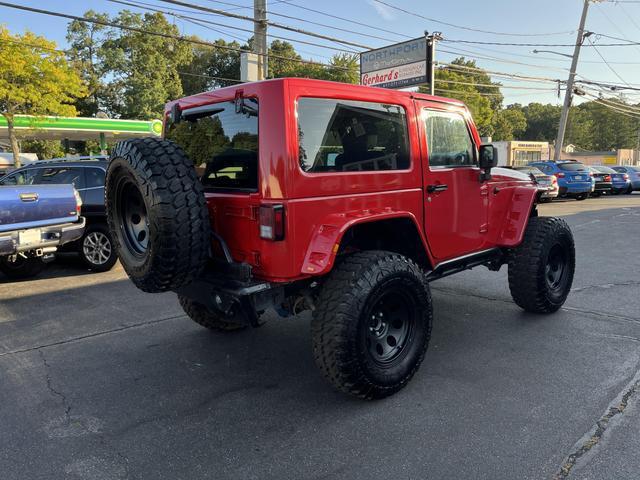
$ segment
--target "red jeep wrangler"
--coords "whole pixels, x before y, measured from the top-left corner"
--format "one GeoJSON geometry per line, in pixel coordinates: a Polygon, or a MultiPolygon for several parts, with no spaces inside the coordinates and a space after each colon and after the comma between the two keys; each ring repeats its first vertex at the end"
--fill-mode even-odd
{"type": "Polygon", "coordinates": [[[342,391],[364,398],[386,397],[404,387],[421,364],[428,344],[432,322],[432,306],[428,282],[481,264],[494,271],[508,263],[509,286],[514,301],[528,312],[549,313],[561,308],[571,288],[575,263],[574,241],[564,220],[536,216],[536,188],[527,176],[512,170],[496,168],[496,150],[481,142],[468,110],[458,101],[413,93],[305,79],[277,79],[228,87],[168,103],[164,123],[164,139],[150,138],[125,141],[115,146],[107,174],[106,195],[109,222],[122,265],[135,285],[146,292],[176,291],[184,311],[196,322],[213,330],[228,331],[261,324],[260,316],[269,308],[284,316],[312,310],[312,348],[317,365],[330,382],[342,391]]]}

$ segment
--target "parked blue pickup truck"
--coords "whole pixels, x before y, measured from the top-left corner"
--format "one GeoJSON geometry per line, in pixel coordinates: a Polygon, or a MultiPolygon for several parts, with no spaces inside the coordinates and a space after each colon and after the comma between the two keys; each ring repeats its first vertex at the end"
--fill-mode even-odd
{"type": "Polygon", "coordinates": [[[81,199],[73,185],[16,185],[14,186],[0,186],[0,271],[11,278],[25,278],[35,275],[41,271],[46,260],[50,258],[59,246],[82,237],[86,220],[80,216],[81,199]]]}

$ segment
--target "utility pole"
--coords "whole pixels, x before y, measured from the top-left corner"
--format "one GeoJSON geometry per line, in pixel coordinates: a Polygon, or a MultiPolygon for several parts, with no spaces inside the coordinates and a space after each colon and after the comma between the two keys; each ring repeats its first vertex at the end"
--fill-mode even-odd
{"type": "Polygon", "coordinates": [[[427,79],[429,83],[429,94],[433,96],[435,93],[435,48],[436,42],[442,38],[442,34],[439,32],[434,32],[430,34],[425,30],[425,34],[427,45],[427,79]]]}
{"type": "Polygon", "coordinates": [[[584,33],[584,28],[590,1],[598,1],[596,0],[584,0],[583,8],[571,65],[569,77],[566,86],[565,97],[560,119],[559,127],[555,145],[554,160],[560,160],[566,129],[568,117],[573,95],[573,88],[579,56],[580,50],[585,38],[591,34],[591,32],[584,33]]]}
{"type": "Polygon", "coordinates": [[[268,76],[268,64],[267,29],[267,0],[254,0],[254,51],[258,56],[258,80],[265,80],[268,76]]]}

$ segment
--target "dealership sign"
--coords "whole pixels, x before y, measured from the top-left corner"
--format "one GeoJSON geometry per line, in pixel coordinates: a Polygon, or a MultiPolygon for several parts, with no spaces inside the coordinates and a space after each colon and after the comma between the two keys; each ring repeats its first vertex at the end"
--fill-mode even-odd
{"type": "Polygon", "coordinates": [[[416,39],[369,51],[360,54],[360,79],[362,85],[390,88],[399,88],[428,83],[428,55],[427,40],[424,36],[416,39]]]}

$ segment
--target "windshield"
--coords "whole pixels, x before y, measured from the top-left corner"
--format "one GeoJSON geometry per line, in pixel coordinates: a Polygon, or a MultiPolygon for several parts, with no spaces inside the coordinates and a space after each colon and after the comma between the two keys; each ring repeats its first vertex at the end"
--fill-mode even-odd
{"type": "Polygon", "coordinates": [[[237,109],[234,101],[210,105],[210,109],[194,109],[193,115],[189,115],[189,109],[185,110],[179,123],[169,125],[166,137],[179,144],[194,163],[197,173],[206,189],[227,190],[258,191],[258,100],[253,98],[244,98],[243,109],[237,109]]]}
{"type": "Polygon", "coordinates": [[[595,166],[597,167],[594,167],[596,171],[603,173],[611,174],[613,173],[617,173],[616,171],[611,168],[607,167],[599,166],[595,166]]]}
{"type": "Polygon", "coordinates": [[[584,165],[580,163],[576,162],[572,162],[568,163],[559,163],[558,165],[559,169],[566,171],[587,171],[587,167],[584,165]]]}

